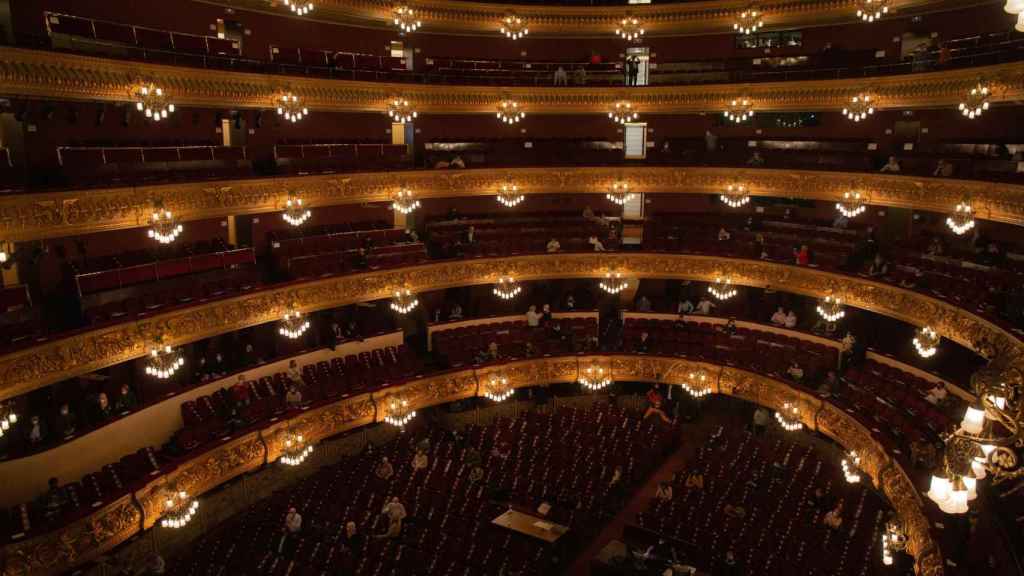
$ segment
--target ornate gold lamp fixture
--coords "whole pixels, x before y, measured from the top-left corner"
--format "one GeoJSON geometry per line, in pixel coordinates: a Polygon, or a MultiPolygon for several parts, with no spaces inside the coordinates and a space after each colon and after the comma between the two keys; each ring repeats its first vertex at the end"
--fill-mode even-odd
{"type": "Polygon", "coordinates": [[[175,112],[175,105],[168,100],[163,89],[151,82],[140,82],[132,88],[132,96],[136,104],[136,109],[144,113],[145,117],[151,119],[156,122],[167,118],[169,114],[175,112]]]}
{"type": "Polygon", "coordinates": [[[0,264],[4,264],[13,257],[14,253],[14,244],[8,241],[0,240],[0,264]]]}
{"type": "Polygon", "coordinates": [[[740,34],[745,35],[749,35],[759,30],[764,24],[762,13],[752,6],[737,13],[736,20],[733,25],[733,29],[740,34]]]}
{"type": "Polygon", "coordinates": [[[168,345],[162,345],[162,338],[158,338],[154,346],[150,351],[145,368],[145,374],[161,379],[167,379],[174,375],[185,363],[185,359],[179,350],[168,345]]]}
{"type": "Polygon", "coordinates": [[[608,193],[606,193],[606,198],[610,201],[620,206],[622,206],[636,198],[636,195],[630,191],[630,186],[628,182],[620,180],[613,182],[608,193]]]}
{"type": "Polygon", "coordinates": [[[917,330],[913,340],[913,345],[919,355],[924,358],[930,358],[936,354],[941,338],[939,334],[932,328],[927,325],[917,330]]]}
{"type": "Polygon", "coordinates": [[[682,389],[693,398],[701,398],[711,393],[711,388],[707,372],[703,369],[699,369],[689,373],[686,380],[680,384],[682,389]]]}
{"type": "Polygon", "coordinates": [[[606,388],[612,384],[613,380],[609,373],[602,367],[595,363],[589,366],[578,375],[578,382],[585,388],[592,391],[597,391],[606,388]]]}
{"type": "Polygon", "coordinates": [[[519,190],[518,185],[510,182],[505,182],[500,187],[500,189],[496,197],[498,203],[508,208],[511,208],[517,206],[525,200],[525,196],[519,190]]]}
{"type": "Polygon", "coordinates": [[[889,13],[889,6],[892,0],[856,0],[857,10],[856,14],[859,19],[869,23],[874,22],[889,13]]]}
{"type": "Polygon", "coordinates": [[[958,203],[953,213],[946,220],[947,225],[955,235],[963,235],[975,227],[975,221],[972,208],[968,201],[963,201],[958,203]]]}
{"type": "Polygon", "coordinates": [[[753,103],[748,97],[741,97],[731,100],[728,104],[724,114],[725,118],[737,124],[744,122],[752,118],[754,114],[753,103]]]}
{"type": "Polygon", "coordinates": [[[888,522],[885,531],[881,536],[882,552],[882,560],[884,565],[889,566],[893,564],[894,560],[894,553],[905,551],[907,544],[907,536],[896,522],[888,522]]]}
{"type": "Polygon", "coordinates": [[[827,322],[835,322],[841,319],[845,316],[845,310],[842,304],[842,300],[837,296],[829,295],[820,300],[817,309],[818,314],[827,322]]]}
{"type": "Polygon", "coordinates": [[[414,419],[417,414],[415,410],[410,407],[409,401],[400,395],[396,394],[391,396],[385,403],[385,415],[383,419],[386,423],[399,428],[403,428],[414,419]]]}
{"type": "Polygon", "coordinates": [[[416,31],[422,26],[422,22],[417,16],[414,9],[406,5],[399,5],[394,8],[392,13],[394,25],[400,29],[404,33],[410,33],[416,31]]]}
{"type": "Polygon", "coordinates": [[[294,123],[299,121],[308,114],[308,109],[301,104],[299,97],[291,92],[283,92],[275,98],[277,114],[294,123]]]}
{"type": "Polygon", "coordinates": [[[615,32],[619,37],[629,42],[638,41],[641,37],[645,35],[645,30],[640,20],[631,14],[627,13],[625,17],[620,20],[615,32]]]}
{"type": "Polygon", "coordinates": [[[618,124],[625,124],[635,122],[638,118],[638,113],[630,101],[626,100],[620,100],[615,102],[608,113],[608,117],[618,124]]]}
{"type": "Polygon", "coordinates": [[[848,191],[843,194],[842,200],[836,203],[836,208],[840,214],[847,218],[852,219],[865,212],[867,208],[866,202],[859,191],[848,191]]]}
{"type": "Polygon", "coordinates": [[[529,29],[525,20],[514,13],[510,13],[501,20],[500,30],[503,35],[512,40],[517,40],[524,37],[529,34],[529,29]]]}
{"type": "Polygon", "coordinates": [[[387,104],[387,113],[393,122],[403,124],[411,122],[418,117],[418,114],[408,99],[401,97],[396,97],[389,100],[387,104]]]}
{"type": "Polygon", "coordinates": [[[499,403],[504,401],[512,397],[514,393],[514,389],[510,384],[508,378],[498,373],[490,374],[487,382],[484,386],[484,397],[494,402],[499,403]]]}
{"type": "Polygon", "coordinates": [[[738,184],[729,184],[725,193],[720,195],[721,201],[731,208],[739,208],[746,205],[750,202],[750,196],[746,186],[738,184]]]}
{"type": "Polygon", "coordinates": [[[841,464],[845,480],[849,483],[859,483],[862,479],[860,465],[861,459],[857,452],[852,450],[847,453],[846,457],[842,460],[841,464]]]}
{"type": "Polygon", "coordinates": [[[420,207],[420,202],[415,197],[413,192],[409,189],[403,187],[396,192],[392,203],[392,209],[406,215],[411,213],[420,207]]]}
{"type": "Polygon", "coordinates": [[[862,93],[852,97],[850,103],[843,110],[843,115],[854,122],[859,122],[874,114],[875,109],[874,106],[874,101],[870,95],[862,93]]]}
{"type": "Polygon", "coordinates": [[[714,283],[710,284],[708,287],[708,292],[718,300],[723,301],[730,299],[737,295],[738,291],[729,278],[717,277],[714,283]]]}
{"type": "Polygon", "coordinates": [[[294,227],[302,226],[311,216],[311,210],[305,207],[302,199],[297,193],[291,192],[285,206],[282,216],[285,221],[290,225],[294,227]]]}
{"type": "Polygon", "coordinates": [[[522,291],[522,286],[511,276],[501,276],[497,281],[493,289],[493,294],[503,300],[510,300],[519,295],[522,291]]]}
{"type": "Polygon", "coordinates": [[[977,84],[969,89],[964,100],[960,102],[958,108],[964,116],[970,119],[974,119],[979,117],[990,108],[991,89],[989,85],[979,80],[977,84]]]}
{"type": "Polygon", "coordinates": [[[191,497],[185,490],[169,489],[165,498],[161,520],[161,527],[178,529],[186,526],[194,517],[199,507],[199,501],[191,497]]]}
{"type": "Polygon", "coordinates": [[[301,314],[293,305],[283,316],[279,329],[279,334],[292,340],[300,338],[311,326],[310,321],[301,314]]]}
{"type": "Polygon", "coordinates": [[[604,278],[599,284],[601,289],[610,294],[615,295],[628,288],[629,282],[617,271],[610,271],[605,274],[604,278]]]}
{"type": "Polygon", "coordinates": [[[799,410],[797,406],[789,402],[785,402],[781,410],[775,412],[775,417],[780,426],[787,431],[797,431],[803,428],[803,424],[800,420],[799,410]]]}
{"type": "Polygon", "coordinates": [[[419,303],[418,299],[408,288],[404,288],[395,291],[393,298],[390,305],[393,310],[400,314],[407,314],[417,307],[419,303]]]}
{"type": "Polygon", "coordinates": [[[299,16],[304,16],[314,11],[315,5],[313,1],[289,0],[282,0],[282,4],[290,9],[295,14],[299,16]]]}
{"type": "Polygon", "coordinates": [[[4,403],[0,405],[0,437],[7,433],[18,421],[18,416],[12,403],[4,403]]]}
{"type": "Polygon", "coordinates": [[[525,113],[521,108],[516,100],[512,99],[503,99],[500,103],[496,114],[497,118],[502,122],[509,125],[518,123],[525,117],[525,113]]]}
{"type": "Polygon", "coordinates": [[[151,225],[147,233],[148,237],[155,240],[161,244],[169,244],[175,241],[179,235],[183,232],[183,225],[176,222],[172,212],[164,208],[162,202],[158,201],[151,216],[151,225]]]}
{"type": "Polygon", "coordinates": [[[287,429],[284,433],[284,438],[282,444],[282,454],[280,458],[281,463],[290,466],[297,466],[302,464],[313,452],[314,446],[306,441],[303,435],[295,430],[291,429],[287,429]]]}

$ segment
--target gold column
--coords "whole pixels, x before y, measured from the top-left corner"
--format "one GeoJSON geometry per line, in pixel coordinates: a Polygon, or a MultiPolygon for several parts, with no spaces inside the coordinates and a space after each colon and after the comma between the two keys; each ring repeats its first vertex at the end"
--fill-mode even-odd
{"type": "Polygon", "coordinates": [[[226,219],[227,223],[228,235],[228,243],[233,246],[238,246],[237,238],[237,234],[236,215],[229,215],[226,219]]]}

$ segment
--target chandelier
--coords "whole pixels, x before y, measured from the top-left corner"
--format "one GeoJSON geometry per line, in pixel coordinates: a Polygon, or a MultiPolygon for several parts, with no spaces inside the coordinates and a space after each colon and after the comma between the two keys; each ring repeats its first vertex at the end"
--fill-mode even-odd
{"type": "Polygon", "coordinates": [[[796,405],[789,402],[785,402],[782,409],[775,413],[775,418],[782,428],[787,431],[797,431],[802,429],[803,425],[799,418],[799,411],[796,405]]]}
{"type": "Polygon", "coordinates": [[[749,8],[738,13],[736,20],[733,25],[734,30],[741,34],[746,35],[752,34],[761,28],[764,24],[762,14],[753,8],[749,8]]]}
{"type": "Polygon", "coordinates": [[[396,395],[389,398],[385,405],[386,409],[386,414],[382,420],[387,423],[399,428],[404,428],[416,415],[416,411],[410,408],[408,400],[402,397],[396,395]]]}
{"type": "Polygon", "coordinates": [[[392,209],[406,215],[414,211],[420,207],[420,202],[414,198],[413,193],[409,188],[401,188],[396,193],[392,203],[392,209]]]}
{"type": "MultiPolygon", "coordinates": [[[[947,436],[942,469],[933,474],[928,495],[945,513],[958,514],[968,512],[968,502],[976,498],[977,482],[991,475],[994,484],[1019,483],[1024,479],[1024,469],[1020,465],[1020,450],[1024,443],[1024,373],[1005,356],[997,355],[987,366],[977,371],[971,378],[971,386],[981,404],[968,407],[959,428],[947,436]]],[[[1008,494],[1020,489],[1019,485],[1004,492],[1008,494]]]]}
{"type": "Polygon", "coordinates": [[[294,0],[282,0],[283,4],[291,10],[295,15],[303,16],[311,12],[315,9],[314,3],[310,1],[306,2],[302,2],[294,0]]]}
{"type": "Polygon", "coordinates": [[[974,119],[980,117],[984,111],[988,110],[990,106],[991,89],[985,84],[980,81],[968,91],[965,101],[960,102],[958,108],[964,116],[970,119],[974,119]]]}
{"type": "Polygon", "coordinates": [[[182,490],[171,490],[168,497],[164,500],[164,511],[161,520],[161,525],[166,528],[182,528],[190,522],[198,509],[199,505],[197,500],[190,497],[186,491],[182,490]]]}
{"type": "Polygon", "coordinates": [[[633,122],[638,119],[638,113],[633,107],[630,101],[624,100],[616,101],[608,113],[608,117],[617,123],[622,124],[633,122]]]}
{"type": "Polygon", "coordinates": [[[499,403],[510,398],[514,393],[514,388],[510,386],[508,379],[500,374],[491,374],[484,390],[484,397],[494,402],[499,403]]]}
{"type": "Polygon", "coordinates": [[[682,389],[695,399],[703,397],[711,393],[710,386],[708,382],[708,376],[705,370],[701,369],[689,373],[687,381],[682,382],[680,385],[682,389]]]}
{"type": "Polygon", "coordinates": [[[306,443],[303,435],[288,429],[285,433],[280,461],[284,464],[290,466],[297,466],[303,463],[312,453],[314,449],[313,445],[306,443]]]}
{"type": "Polygon", "coordinates": [[[308,220],[311,216],[311,210],[304,208],[302,198],[293,193],[290,193],[282,216],[285,221],[292,226],[296,227],[300,226],[308,220]]]}
{"type": "Polygon", "coordinates": [[[714,282],[708,286],[708,292],[719,300],[724,301],[730,299],[738,294],[738,290],[731,284],[731,279],[719,277],[714,282]]]}
{"type": "Polygon", "coordinates": [[[285,92],[276,98],[277,102],[277,114],[294,123],[298,121],[308,114],[308,109],[300,104],[299,99],[296,95],[290,92],[285,92]]]}
{"type": "Polygon", "coordinates": [[[151,226],[148,232],[148,237],[155,240],[161,244],[168,244],[174,242],[179,235],[183,232],[183,226],[175,221],[172,212],[158,205],[151,218],[151,226]]]}
{"type": "Polygon", "coordinates": [[[600,282],[599,286],[608,293],[614,295],[619,293],[628,288],[628,281],[622,277],[621,272],[610,271],[605,274],[604,280],[600,282]]]}
{"type": "Polygon", "coordinates": [[[504,276],[499,278],[494,287],[493,292],[495,295],[503,300],[510,300],[514,298],[522,292],[522,286],[511,276],[504,276]]]}
{"type": "Polygon", "coordinates": [[[946,221],[949,228],[957,235],[962,235],[969,231],[975,227],[975,220],[973,216],[972,208],[968,202],[964,201],[957,204],[954,213],[949,216],[946,221]]]}
{"type": "Polygon", "coordinates": [[[896,522],[891,522],[886,525],[885,532],[881,535],[882,549],[882,560],[884,565],[888,566],[893,564],[894,560],[893,554],[905,550],[907,543],[907,538],[896,522]]]}
{"type": "Polygon", "coordinates": [[[612,384],[613,380],[609,374],[607,374],[604,368],[595,364],[588,367],[579,374],[578,381],[584,388],[593,391],[597,391],[606,388],[612,384]]]}
{"type": "Polygon", "coordinates": [[[636,195],[630,192],[628,182],[621,181],[617,181],[612,184],[610,191],[606,194],[606,198],[610,201],[618,205],[622,206],[634,199],[636,195]]]}
{"type": "Polygon", "coordinates": [[[849,105],[843,109],[843,115],[855,122],[859,122],[874,114],[874,104],[870,95],[866,94],[859,94],[852,97],[849,105]]]}
{"type": "Polygon", "coordinates": [[[835,322],[841,319],[845,316],[845,311],[842,305],[841,298],[829,295],[822,299],[817,306],[817,312],[822,318],[828,322],[835,322]]]}
{"type": "Polygon", "coordinates": [[[505,99],[500,102],[496,115],[501,122],[511,125],[517,123],[525,117],[525,113],[521,110],[517,101],[510,99],[505,99]]]}
{"type": "Polygon", "coordinates": [[[731,208],[739,208],[749,203],[751,200],[746,187],[742,185],[736,185],[730,184],[727,188],[726,192],[720,195],[721,201],[731,208]]]}
{"type": "Polygon", "coordinates": [[[185,359],[179,350],[175,349],[168,345],[160,346],[159,344],[151,349],[145,369],[145,374],[161,379],[167,379],[174,375],[185,363],[185,359]]]}
{"type": "Polygon", "coordinates": [[[937,332],[929,326],[924,326],[917,331],[913,340],[913,344],[918,354],[924,358],[930,358],[936,354],[941,338],[937,332]]]}
{"type": "Polygon", "coordinates": [[[742,97],[730,101],[724,115],[727,119],[737,124],[744,122],[753,117],[754,113],[752,101],[748,98],[742,97]]]}
{"type": "Polygon", "coordinates": [[[286,312],[282,319],[279,329],[279,334],[293,340],[299,338],[309,329],[311,325],[308,319],[304,318],[302,314],[293,308],[286,312]]]}
{"type": "Polygon", "coordinates": [[[510,13],[502,19],[500,29],[501,33],[513,40],[517,40],[529,34],[529,29],[525,21],[514,13],[510,13]]]}
{"type": "Polygon", "coordinates": [[[856,15],[864,21],[869,23],[877,20],[889,12],[889,8],[890,0],[857,0],[858,9],[856,15]]]}
{"type": "Polygon", "coordinates": [[[18,417],[13,405],[7,404],[0,404],[0,438],[14,425],[18,422],[18,417]]]}
{"type": "Polygon", "coordinates": [[[860,465],[861,459],[856,451],[851,450],[842,461],[841,464],[845,480],[849,483],[859,483],[861,479],[861,474],[860,465]]]}
{"type": "Polygon", "coordinates": [[[394,296],[390,305],[392,309],[400,314],[407,314],[418,306],[419,302],[415,295],[408,289],[400,289],[395,291],[394,296]]]}
{"type": "Polygon", "coordinates": [[[412,121],[419,115],[413,108],[408,99],[397,97],[388,101],[387,108],[387,113],[393,122],[404,124],[412,121]]]}
{"type": "Polygon", "coordinates": [[[175,112],[175,105],[167,101],[167,99],[163,89],[152,83],[141,83],[133,89],[133,97],[136,102],[136,110],[144,112],[145,117],[157,122],[168,117],[168,114],[175,112]]]}
{"type": "Polygon", "coordinates": [[[4,264],[13,256],[14,250],[14,244],[10,242],[4,241],[0,241],[0,264],[4,264]]]}
{"type": "Polygon", "coordinates": [[[618,36],[627,41],[636,41],[645,34],[645,30],[641,24],[640,20],[634,16],[627,14],[620,22],[615,32],[618,36]]]}
{"type": "Polygon", "coordinates": [[[848,191],[843,194],[842,200],[836,203],[836,208],[842,216],[852,219],[866,211],[867,207],[860,193],[856,191],[848,191]]]}
{"type": "Polygon", "coordinates": [[[508,208],[511,208],[516,206],[525,200],[525,195],[521,194],[517,185],[513,183],[508,182],[502,184],[496,198],[499,203],[508,208]]]}
{"type": "Polygon", "coordinates": [[[1015,28],[1016,31],[1020,32],[1024,32],[1024,0],[1006,0],[1004,7],[1005,12],[1018,16],[1017,22],[1015,28]]]}
{"type": "Polygon", "coordinates": [[[414,9],[406,5],[402,5],[394,7],[393,14],[393,23],[404,33],[408,33],[413,32],[420,28],[423,23],[416,17],[414,9]]]}

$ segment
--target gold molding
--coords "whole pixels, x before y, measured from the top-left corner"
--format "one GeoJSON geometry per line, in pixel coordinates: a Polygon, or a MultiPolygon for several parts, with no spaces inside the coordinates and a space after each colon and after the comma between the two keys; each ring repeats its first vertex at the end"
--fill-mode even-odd
{"type": "Polygon", "coordinates": [[[299,282],[159,314],[147,318],[77,334],[0,356],[0,401],[53,383],[143,356],[156,335],[163,335],[165,343],[175,346],[279,319],[287,311],[294,307],[304,312],[387,298],[402,285],[416,292],[495,282],[499,274],[512,275],[522,281],[562,278],[599,278],[612,267],[631,277],[709,281],[724,275],[740,286],[770,286],[783,291],[819,297],[830,294],[841,297],[844,303],[922,326],[931,326],[944,336],[976,351],[986,343],[1012,356],[1013,361],[1024,366],[1024,342],[997,325],[959,307],[916,292],[862,278],[791,265],[754,260],[678,254],[644,253],[559,253],[512,257],[448,261],[299,282]]]}
{"type": "MultiPolygon", "coordinates": [[[[530,114],[606,114],[607,107],[621,96],[621,87],[499,87],[372,82],[364,82],[236,72],[172,66],[0,46],[0,97],[88,101],[129,102],[131,87],[139,77],[158,78],[169,98],[179,107],[236,108],[269,109],[285,78],[291,91],[301,96],[312,112],[386,112],[386,100],[398,93],[412,101],[420,114],[493,114],[494,106],[504,97],[517,99],[530,114]]],[[[725,103],[741,92],[750,98],[758,111],[807,111],[842,110],[851,95],[861,92],[869,82],[879,109],[894,108],[956,107],[965,91],[981,77],[996,79],[998,86],[991,99],[993,103],[1024,100],[1024,62],[972,68],[868,78],[737,84],[631,87],[630,98],[641,114],[707,113],[724,110],[725,103]]]]}
{"type": "MultiPolygon", "coordinates": [[[[530,38],[546,36],[573,37],[612,36],[617,20],[622,18],[627,10],[643,20],[648,36],[707,34],[731,34],[734,14],[750,4],[745,0],[717,0],[669,4],[590,7],[493,4],[455,0],[419,0],[411,4],[423,20],[424,28],[416,34],[447,32],[462,34],[498,34],[497,23],[510,9],[530,23],[530,38]]],[[[856,8],[852,0],[775,0],[759,4],[769,29],[775,28],[860,22],[855,15],[856,8]]],[[[390,18],[394,3],[383,0],[322,0],[312,17],[340,24],[351,23],[364,26],[394,29],[390,18]]],[[[912,15],[986,4],[985,0],[895,0],[893,18],[907,17],[912,15]]],[[[208,3],[240,9],[273,13],[261,0],[212,0],[208,3]]]]}
{"type": "Polygon", "coordinates": [[[845,448],[859,451],[863,468],[891,502],[909,536],[908,550],[917,560],[919,575],[938,576],[944,573],[941,553],[930,535],[928,521],[922,510],[923,503],[908,475],[855,417],[820,399],[790,387],[787,383],[737,368],[659,356],[614,355],[593,357],[567,356],[533,359],[453,372],[422,378],[380,393],[364,394],[335,402],[236,439],[192,459],[136,492],[61,530],[27,541],[8,545],[2,576],[47,576],[96,558],[142,530],[153,527],[159,520],[160,495],[165,486],[173,484],[197,496],[240,475],[275,461],[280,455],[277,430],[289,425],[299,428],[312,443],[382,419],[375,407],[400,392],[417,410],[477,395],[479,383],[492,372],[500,371],[515,388],[575,381],[579,367],[595,360],[611,368],[614,377],[632,381],[647,381],[678,385],[690,370],[701,367],[711,374],[712,390],[777,409],[785,402],[798,404],[804,426],[828,435],[845,448]]]}
{"type": "Polygon", "coordinates": [[[604,195],[612,182],[626,178],[632,190],[647,194],[720,194],[729,184],[744,183],[752,195],[798,198],[836,202],[850,189],[862,191],[870,205],[908,208],[942,213],[949,212],[964,198],[970,198],[975,217],[1024,226],[1024,185],[886,174],[735,168],[631,166],[627,169],[611,167],[573,167],[375,172],[198,182],[12,195],[0,197],[0,240],[21,241],[68,236],[147,225],[154,201],[159,200],[182,221],[281,211],[290,191],[301,192],[305,205],[316,207],[390,201],[398,187],[410,187],[419,198],[453,198],[496,194],[501,185],[512,179],[524,194],[579,193],[604,195]]]}

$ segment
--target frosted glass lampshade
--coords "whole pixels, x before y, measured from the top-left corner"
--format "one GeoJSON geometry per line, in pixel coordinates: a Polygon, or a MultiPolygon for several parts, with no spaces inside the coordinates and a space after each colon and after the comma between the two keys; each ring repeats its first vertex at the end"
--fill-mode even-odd
{"type": "Polygon", "coordinates": [[[978,458],[974,458],[971,464],[971,468],[975,479],[980,480],[984,479],[987,475],[984,464],[984,460],[978,458]]]}
{"type": "Polygon", "coordinates": [[[950,481],[945,478],[933,475],[931,479],[930,489],[927,494],[930,499],[941,507],[944,502],[948,501],[950,497],[951,485],[950,481]]]}
{"type": "Polygon", "coordinates": [[[1014,14],[1021,14],[1024,10],[1024,0],[1007,0],[1004,9],[1007,13],[1014,14]]]}
{"type": "Polygon", "coordinates": [[[964,432],[974,435],[980,434],[982,431],[985,419],[985,415],[984,411],[972,407],[968,407],[965,413],[961,426],[964,432]]]}
{"type": "Polygon", "coordinates": [[[977,493],[976,489],[977,485],[977,481],[974,477],[968,476],[964,476],[963,481],[967,494],[967,500],[971,501],[977,498],[977,493]]]}

